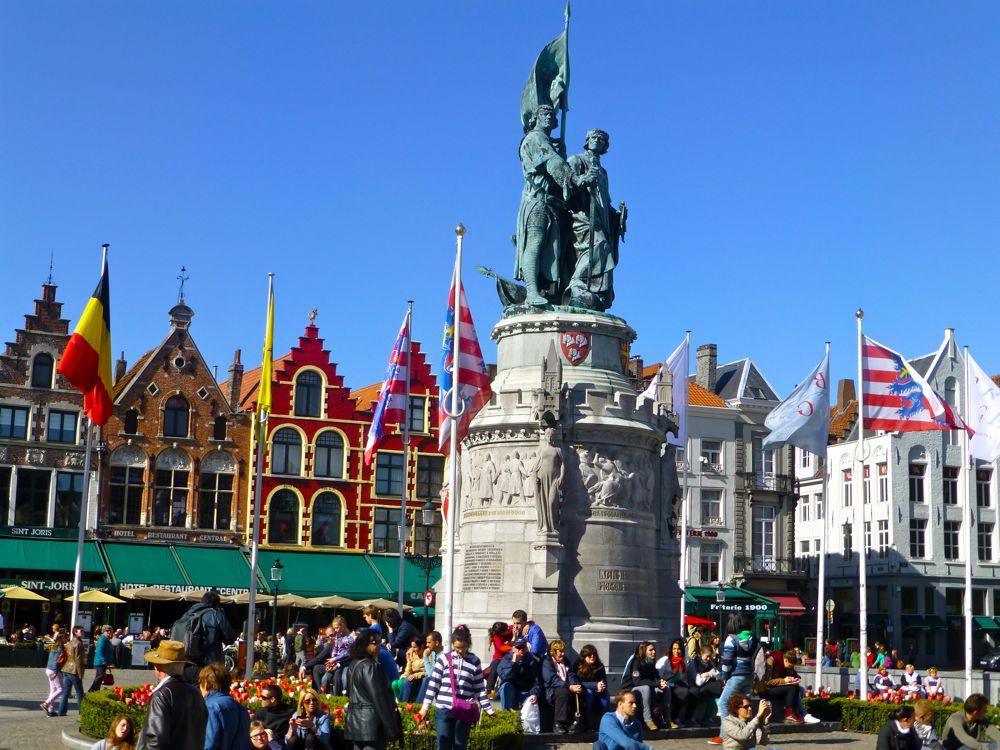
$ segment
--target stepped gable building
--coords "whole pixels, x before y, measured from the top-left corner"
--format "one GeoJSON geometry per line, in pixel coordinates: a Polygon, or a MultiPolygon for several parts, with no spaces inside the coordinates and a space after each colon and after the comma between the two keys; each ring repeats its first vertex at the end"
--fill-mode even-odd
{"type": "MultiPolygon", "coordinates": [[[[410,448],[408,465],[404,467],[400,425],[386,425],[386,436],[370,467],[364,464],[364,448],[381,384],[350,392],[319,336],[319,328],[311,321],[291,352],[273,361],[272,410],[269,418],[263,467],[261,545],[270,551],[286,549],[280,558],[287,565],[293,551],[392,553],[392,558],[371,557],[388,582],[397,578],[391,569],[398,559],[401,500],[405,490],[407,498],[407,523],[412,525],[415,511],[428,501],[439,501],[445,459],[438,449],[437,384],[418,342],[411,344],[410,392],[410,448]]],[[[260,375],[260,368],[248,371],[239,386],[239,407],[255,411],[260,375]]],[[[274,557],[273,553],[262,556],[262,566],[274,557]]],[[[439,541],[429,550],[436,555],[439,541]]],[[[432,533],[439,539],[441,530],[435,528],[432,533]]]]}
{"type": "MultiPolygon", "coordinates": [[[[146,353],[127,371],[124,359],[116,362],[113,415],[103,429],[101,459],[101,487],[98,525],[104,539],[236,546],[243,538],[249,469],[245,454],[249,441],[249,418],[235,410],[199,351],[190,331],[194,311],[182,299],[169,312],[170,331],[160,344],[146,353]]],[[[230,369],[231,380],[237,381],[242,371],[239,350],[230,369]]],[[[180,585],[195,583],[182,575],[180,585]]],[[[127,566],[123,557],[119,569],[127,566]]]]}
{"type": "Polygon", "coordinates": [[[13,535],[53,537],[52,529],[69,529],[75,538],[82,501],[84,456],[81,435],[82,395],[54,370],[69,338],[69,322],[61,317],[62,303],[55,300],[57,286],[50,281],[42,285],[41,298],[34,301],[34,313],[25,315],[24,327],[16,330],[14,342],[8,342],[0,360],[0,523],[6,537],[12,534],[10,527],[18,527],[13,535]],[[48,529],[45,533],[29,529],[48,529]]]}

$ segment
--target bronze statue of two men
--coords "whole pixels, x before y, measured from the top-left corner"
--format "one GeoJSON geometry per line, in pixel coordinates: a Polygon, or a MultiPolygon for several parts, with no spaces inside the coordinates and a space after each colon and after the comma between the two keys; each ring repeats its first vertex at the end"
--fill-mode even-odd
{"type": "Polygon", "coordinates": [[[614,300],[613,271],[618,261],[618,245],[624,234],[621,212],[612,208],[606,171],[599,160],[609,147],[609,135],[598,128],[587,133],[583,153],[566,158],[549,136],[557,123],[554,107],[542,104],[533,113],[519,151],[525,181],[518,218],[516,244],[515,279],[525,282],[527,306],[562,305],[600,311],[608,309],[614,300]]]}

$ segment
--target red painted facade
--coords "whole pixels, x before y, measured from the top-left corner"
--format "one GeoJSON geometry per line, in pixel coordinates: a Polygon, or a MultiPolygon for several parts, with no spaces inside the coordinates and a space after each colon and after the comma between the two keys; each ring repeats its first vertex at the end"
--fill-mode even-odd
{"type": "MultiPolygon", "coordinates": [[[[274,362],[271,411],[264,454],[261,500],[261,545],[272,548],[342,551],[397,552],[398,524],[402,492],[402,438],[399,424],[387,425],[383,442],[369,467],[364,465],[364,446],[372,417],[379,384],[352,393],[345,385],[319,335],[319,328],[311,322],[290,352],[274,362]]],[[[438,448],[437,384],[417,341],[411,345],[411,441],[406,471],[407,519],[412,529],[414,512],[430,499],[438,505],[445,458],[438,448]]],[[[246,373],[241,386],[240,407],[255,410],[260,368],[246,373]]],[[[251,471],[247,516],[253,512],[253,475],[251,471]]],[[[392,342],[387,340],[387,357],[392,342]]]]}

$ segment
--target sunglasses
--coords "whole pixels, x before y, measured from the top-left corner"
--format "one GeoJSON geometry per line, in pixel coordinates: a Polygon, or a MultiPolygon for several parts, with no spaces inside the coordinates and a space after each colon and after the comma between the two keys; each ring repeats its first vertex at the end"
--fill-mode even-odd
{"type": "Polygon", "coordinates": [[[741,709],[747,709],[747,710],[751,709],[751,705],[749,704],[745,704],[738,707],[741,709]]]}
{"type": "Polygon", "coordinates": [[[251,739],[266,739],[267,735],[266,732],[258,732],[250,735],[251,739]]]}

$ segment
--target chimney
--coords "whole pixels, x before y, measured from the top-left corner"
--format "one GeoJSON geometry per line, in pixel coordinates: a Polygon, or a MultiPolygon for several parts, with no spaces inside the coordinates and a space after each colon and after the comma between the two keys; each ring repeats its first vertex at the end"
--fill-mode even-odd
{"type": "Polygon", "coordinates": [[[696,360],[696,384],[709,391],[714,393],[716,385],[717,357],[717,344],[705,344],[697,347],[696,360]]]}
{"type": "Polygon", "coordinates": [[[238,409],[243,377],[244,368],[241,362],[241,350],[237,349],[234,354],[234,359],[228,370],[229,380],[229,387],[227,397],[229,401],[230,407],[234,411],[238,409]]]}
{"type": "Polygon", "coordinates": [[[127,362],[124,357],[124,352],[122,351],[119,358],[115,364],[114,383],[118,383],[123,378],[127,371],[127,362]]]}
{"type": "Polygon", "coordinates": [[[841,379],[838,383],[836,408],[838,412],[843,412],[851,401],[855,401],[857,398],[853,379],[841,379]]]}

